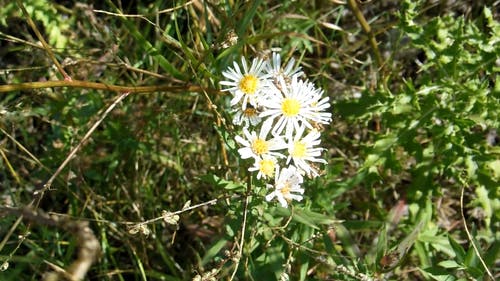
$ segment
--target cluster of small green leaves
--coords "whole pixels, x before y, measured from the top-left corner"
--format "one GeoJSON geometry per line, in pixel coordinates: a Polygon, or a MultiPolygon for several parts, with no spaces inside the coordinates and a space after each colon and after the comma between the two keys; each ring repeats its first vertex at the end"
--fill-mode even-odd
{"type": "MultiPolygon", "coordinates": [[[[49,4],[43,0],[34,0],[30,1],[26,1],[24,4],[28,12],[36,23],[41,22],[40,27],[44,27],[46,30],[47,40],[50,45],[56,48],[61,49],[67,46],[69,39],[67,32],[70,27],[70,23],[68,18],[61,17],[57,16],[58,12],[53,4],[49,4]]],[[[14,19],[13,15],[23,19],[23,15],[16,2],[17,1],[9,1],[2,8],[2,14],[12,16],[10,17],[4,17],[0,18],[0,24],[7,27],[7,21],[11,21],[14,19]]]]}
{"type": "MultiPolygon", "coordinates": [[[[432,19],[424,26],[415,25],[412,19],[403,18],[401,29],[411,38],[413,46],[425,53],[425,59],[419,67],[420,76],[414,81],[408,81],[403,93],[390,97],[384,103],[389,107],[375,107],[375,112],[382,112],[389,115],[380,117],[389,122],[387,126],[393,128],[406,128],[397,135],[393,134],[380,142],[380,152],[385,151],[392,138],[404,146],[409,155],[415,156],[417,164],[414,171],[418,175],[416,185],[425,187],[430,190],[437,188],[428,182],[433,180],[433,176],[443,176],[447,178],[457,178],[460,173],[465,170],[467,177],[472,180],[478,180],[481,186],[491,186],[489,179],[498,180],[500,175],[497,162],[498,154],[498,145],[494,135],[500,126],[499,112],[500,108],[500,80],[497,75],[500,69],[498,58],[500,54],[500,24],[494,20],[489,9],[485,7],[483,19],[476,24],[466,21],[461,17],[446,16],[432,19]],[[429,138],[430,142],[422,143],[420,138],[429,138]]],[[[416,4],[408,3],[410,9],[416,4]]]]}
{"type": "Polygon", "coordinates": [[[366,156],[358,176],[368,187],[376,188],[389,182],[408,204],[408,227],[404,239],[390,243],[388,225],[383,226],[372,270],[387,271],[385,267],[393,254],[392,266],[399,265],[413,245],[412,259],[426,278],[437,280],[455,280],[461,277],[480,279],[488,273],[471,244],[481,245],[479,252],[488,268],[493,268],[499,249],[495,246],[499,238],[500,201],[498,197],[500,190],[500,152],[497,133],[500,126],[500,79],[498,75],[500,52],[500,24],[493,19],[491,10],[485,7],[482,16],[473,22],[461,16],[446,15],[425,20],[425,24],[420,22],[419,14],[422,10],[422,2],[405,1],[398,28],[403,39],[412,42],[400,51],[411,49],[420,54],[415,60],[414,68],[415,77],[405,77],[402,86],[393,91],[382,87],[373,93],[368,91],[357,101],[345,103],[346,108],[359,107],[355,114],[340,109],[345,116],[357,118],[367,123],[374,120],[378,125],[373,140],[364,144],[366,156]],[[466,191],[464,205],[468,225],[474,225],[471,242],[463,229],[452,231],[451,221],[458,221],[462,225],[460,218],[460,191],[464,187],[466,191]],[[449,213],[437,206],[433,206],[439,199],[451,203],[454,209],[449,213]],[[482,209],[480,216],[473,216],[472,209],[482,209]],[[464,240],[468,243],[457,243],[464,240]]]}

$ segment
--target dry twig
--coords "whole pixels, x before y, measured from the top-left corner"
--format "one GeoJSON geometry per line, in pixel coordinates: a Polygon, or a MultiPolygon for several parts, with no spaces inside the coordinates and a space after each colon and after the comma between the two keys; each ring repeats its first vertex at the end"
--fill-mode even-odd
{"type": "Polygon", "coordinates": [[[49,215],[39,210],[35,210],[30,208],[16,208],[0,206],[0,214],[4,213],[6,214],[18,216],[38,224],[59,228],[76,236],[77,240],[77,244],[79,248],[76,260],[69,266],[65,269],[58,269],[55,275],[53,273],[48,275],[51,281],[57,280],[62,276],[68,280],[74,281],[83,280],[91,266],[97,259],[100,253],[100,244],[89,225],[87,221],[75,221],[55,215],[49,215]]]}

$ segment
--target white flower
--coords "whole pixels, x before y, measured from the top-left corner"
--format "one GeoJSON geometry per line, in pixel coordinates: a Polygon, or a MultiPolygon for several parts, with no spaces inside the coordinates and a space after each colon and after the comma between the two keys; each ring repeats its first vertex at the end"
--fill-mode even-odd
{"type": "Polygon", "coordinates": [[[283,80],[290,81],[293,76],[299,77],[305,74],[301,71],[301,67],[295,67],[295,59],[293,58],[290,59],[284,68],[281,67],[281,58],[279,53],[273,52],[271,59],[264,69],[264,72],[268,73],[273,78],[277,81],[283,80]]]}
{"type": "Polygon", "coordinates": [[[275,185],[266,184],[268,188],[274,188],[274,191],[269,194],[265,197],[266,201],[271,201],[275,196],[280,203],[283,208],[288,207],[288,203],[293,200],[300,201],[304,198],[303,197],[304,189],[299,186],[303,183],[303,177],[297,172],[296,167],[292,166],[283,169],[280,174],[279,166],[277,165],[275,175],[275,185]]]}
{"type": "Polygon", "coordinates": [[[285,136],[290,139],[295,131],[297,131],[303,125],[312,130],[314,123],[328,124],[331,120],[331,113],[323,111],[330,107],[328,97],[322,98],[323,91],[316,89],[312,83],[305,82],[297,79],[294,75],[290,85],[286,85],[284,81],[281,81],[279,87],[274,87],[275,94],[268,96],[268,100],[263,104],[266,108],[259,116],[268,118],[265,122],[274,122],[275,118],[277,120],[272,131],[272,135],[280,135],[285,129],[285,136]]]}
{"type": "Polygon", "coordinates": [[[264,156],[261,158],[257,158],[253,167],[251,167],[247,170],[251,172],[258,171],[257,178],[257,179],[264,178],[271,178],[274,176],[275,170],[278,164],[276,158],[271,156],[264,156]]]}
{"type": "Polygon", "coordinates": [[[233,120],[233,124],[236,125],[241,126],[243,123],[243,127],[247,128],[250,125],[255,126],[259,124],[262,120],[256,108],[247,105],[246,109],[242,110],[240,107],[236,108],[233,112],[236,112],[234,117],[233,120]]]}
{"type": "Polygon", "coordinates": [[[311,130],[303,139],[302,136],[305,130],[304,126],[299,128],[296,134],[293,138],[288,139],[288,151],[289,155],[287,161],[288,165],[292,159],[294,164],[294,165],[301,170],[311,177],[315,177],[319,175],[315,168],[310,164],[308,162],[322,163],[327,164],[326,160],[320,158],[323,148],[314,147],[320,144],[320,132],[315,129],[311,130]]]}
{"type": "Polygon", "coordinates": [[[254,59],[249,69],[246,61],[242,56],[242,65],[243,69],[241,70],[239,65],[235,62],[233,63],[234,68],[229,67],[227,71],[222,72],[223,76],[228,80],[219,83],[230,88],[223,89],[223,91],[228,91],[232,93],[233,97],[230,103],[232,107],[242,100],[242,110],[246,110],[247,104],[257,107],[259,102],[262,98],[263,93],[266,88],[268,75],[264,74],[263,69],[266,63],[261,59],[254,59]]]}
{"type": "Polygon", "coordinates": [[[286,149],[287,145],[285,141],[280,137],[274,137],[270,140],[266,140],[268,134],[271,128],[270,124],[265,124],[265,122],[262,126],[258,136],[255,131],[249,132],[247,128],[243,128],[244,138],[240,136],[236,136],[235,140],[243,146],[238,151],[242,159],[253,158],[257,159],[264,156],[285,157],[284,155],[275,151],[279,150],[286,149]]]}

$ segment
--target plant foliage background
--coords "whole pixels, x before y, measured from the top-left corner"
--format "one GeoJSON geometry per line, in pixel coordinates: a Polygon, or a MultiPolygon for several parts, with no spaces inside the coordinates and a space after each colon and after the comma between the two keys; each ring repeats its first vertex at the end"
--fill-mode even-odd
{"type": "MultiPolygon", "coordinates": [[[[177,89],[130,94],[102,121],[46,192],[35,209],[74,221],[88,221],[101,246],[101,254],[85,277],[90,280],[487,280],[499,277],[500,159],[499,134],[500,120],[500,30],[499,1],[346,1],[229,1],[55,1],[31,0],[22,3],[67,73],[74,80],[129,86],[161,85],[177,89]],[[248,163],[239,160],[234,141],[236,131],[228,111],[229,94],[220,91],[221,72],[235,60],[269,54],[276,49],[284,59],[297,58],[308,77],[330,97],[333,123],[323,128],[322,146],[327,149],[322,156],[330,163],[320,167],[324,175],[307,183],[305,199],[287,210],[267,201],[246,191],[248,163]],[[351,3],[360,9],[378,42],[378,50],[373,49],[351,3]],[[180,211],[179,217],[165,217],[165,212],[180,211]],[[188,208],[206,202],[198,208],[188,208]]],[[[84,87],[38,87],[0,91],[0,201],[3,206],[25,208],[116,98],[119,93],[84,87]]],[[[74,261],[79,244],[71,234],[63,230],[1,212],[0,280],[39,280],[56,266],[64,269],[74,261]]],[[[0,0],[0,85],[63,80],[16,1],[0,0]]]]}

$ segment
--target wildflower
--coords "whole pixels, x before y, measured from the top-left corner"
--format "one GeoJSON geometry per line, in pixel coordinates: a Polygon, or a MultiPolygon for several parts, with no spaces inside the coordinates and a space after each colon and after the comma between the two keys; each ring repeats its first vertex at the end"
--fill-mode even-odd
{"type": "Polygon", "coordinates": [[[299,80],[294,76],[290,85],[286,85],[284,81],[280,81],[280,87],[275,89],[275,94],[267,96],[269,97],[265,104],[266,110],[259,115],[263,118],[267,117],[266,122],[274,122],[275,118],[277,120],[272,131],[272,135],[280,135],[285,129],[285,136],[290,139],[295,131],[297,131],[303,125],[310,129],[314,128],[311,123],[328,124],[331,119],[331,113],[323,112],[330,106],[328,102],[328,97],[322,98],[323,91],[316,89],[312,83],[306,82],[299,80]]]}
{"type": "Polygon", "coordinates": [[[315,129],[311,130],[306,136],[302,138],[302,136],[305,130],[305,125],[299,128],[296,134],[293,138],[288,139],[288,152],[287,165],[292,159],[295,166],[304,172],[309,176],[315,177],[319,175],[315,168],[308,162],[322,163],[327,164],[326,160],[320,158],[323,148],[314,147],[320,144],[320,132],[315,129]]]}
{"type": "Polygon", "coordinates": [[[247,128],[243,128],[243,132],[246,139],[240,136],[236,136],[235,139],[237,142],[244,146],[238,150],[239,153],[242,159],[253,158],[257,159],[264,156],[285,157],[284,155],[275,151],[285,149],[287,146],[286,142],[280,137],[274,137],[270,140],[266,140],[268,134],[271,128],[271,124],[267,123],[262,125],[261,129],[258,136],[255,131],[249,132],[247,128]]]}
{"type": "Polygon", "coordinates": [[[301,67],[295,67],[295,61],[292,57],[283,69],[281,66],[281,58],[279,53],[273,52],[271,59],[264,69],[264,72],[270,74],[272,78],[274,78],[277,83],[279,80],[290,81],[293,76],[299,77],[305,74],[301,71],[301,67]]]}
{"type": "Polygon", "coordinates": [[[254,166],[249,168],[248,171],[252,172],[254,171],[258,171],[257,178],[257,179],[264,178],[269,178],[273,177],[277,164],[277,160],[275,157],[269,156],[264,156],[264,157],[256,159],[254,166]]]}
{"type": "Polygon", "coordinates": [[[234,61],[234,68],[229,67],[227,71],[222,72],[223,76],[228,79],[220,82],[221,85],[228,86],[224,91],[229,91],[234,96],[230,102],[232,107],[242,100],[242,109],[244,112],[248,104],[257,107],[261,99],[267,83],[266,80],[267,75],[263,74],[263,69],[266,63],[261,59],[254,59],[249,69],[246,61],[242,56],[242,65],[243,69],[234,61]]]}
{"type": "Polygon", "coordinates": [[[235,136],[235,140],[239,145],[238,153],[243,160],[251,158],[255,161],[248,171],[257,173],[257,179],[269,182],[274,178],[274,184],[266,184],[267,188],[273,190],[264,198],[268,201],[276,199],[282,207],[287,207],[294,200],[299,201],[303,199],[304,190],[301,186],[305,176],[316,177],[319,173],[315,165],[319,163],[327,163],[321,156],[323,148],[318,147],[320,143],[320,131],[323,125],[331,121],[332,114],[328,112],[330,106],[328,97],[323,97],[324,91],[315,87],[315,85],[302,78],[305,74],[293,58],[283,65],[280,54],[273,52],[269,60],[253,59],[250,66],[243,56],[240,64],[234,62],[232,66],[222,73],[225,80],[220,82],[221,86],[232,95],[230,103],[234,115],[232,123],[242,127],[242,134],[235,136]]]}
{"type": "Polygon", "coordinates": [[[299,186],[303,183],[303,178],[297,171],[296,167],[290,166],[280,171],[277,165],[275,175],[275,185],[266,184],[268,188],[274,188],[274,191],[269,194],[265,197],[267,201],[271,201],[275,196],[283,208],[286,208],[291,200],[301,201],[303,198],[304,189],[299,186]]]}
{"type": "Polygon", "coordinates": [[[250,105],[247,105],[246,109],[244,110],[243,110],[239,107],[234,110],[235,114],[234,118],[233,119],[233,124],[236,125],[241,126],[243,123],[243,127],[247,128],[250,125],[255,126],[259,124],[262,120],[257,109],[250,105]]]}

